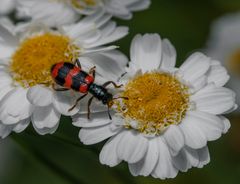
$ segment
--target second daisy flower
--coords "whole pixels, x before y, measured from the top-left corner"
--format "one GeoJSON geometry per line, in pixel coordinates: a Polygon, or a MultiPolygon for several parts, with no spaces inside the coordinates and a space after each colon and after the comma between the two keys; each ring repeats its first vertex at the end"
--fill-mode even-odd
{"type": "Polygon", "coordinates": [[[119,83],[124,84],[124,88],[115,95],[118,96],[128,98],[119,100],[113,104],[113,117],[111,121],[105,112],[100,112],[93,114],[91,120],[85,119],[84,115],[75,116],[73,119],[76,126],[82,127],[79,134],[79,138],[83,143],[88,145],[97,143],[110,138],[104,146],[100,154],[100,163],[111,166],[115,166],[122,161],[126,161],[132,174],[146,176],[151,175],[154,177],[163,179],[175,177],[179,171],[186,171],[192,167],[202,167],[210,161],[207,145],[207,141],[212,141],[218,139],[222,134],[227,132],[230,126],[229,120],[221,115],[236,109],[235,98],[235,93],[229,89],[223,87],[229,79],[227,72],[218,61],[213,60],[200,53],[194,53],[178,68],[175,67],[176,61],[176,52],[174,48],[167,39],[162,40],[158,34],[147,34],[143,36],[137,35],[132,42],[130,53],[131,57],[131,61],[126,69],[125,75],[120,79],[119,83]]]}

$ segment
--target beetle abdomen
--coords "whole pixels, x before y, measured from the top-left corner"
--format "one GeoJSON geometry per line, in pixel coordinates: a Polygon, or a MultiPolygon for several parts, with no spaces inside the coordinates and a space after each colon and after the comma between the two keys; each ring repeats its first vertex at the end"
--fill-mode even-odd
{"type": "Polygon", "coordinates": [[[82,93],[86,93],[88,90],[88,85],[85,81],[85,78],[89,75],[86,72],[82,71],[72,77],[72,84],[71,88],[76,91],[78,91],[82,93]]]}
{"type": "Polygon", "coordinates": [[[60,85],[66,87],[64,88],[72,89],[79,92],[83,93],[87,93],[89,88],[89,85],[94,81],[93,77],[88,75],[86,72],[82,71],[80,67],[76,67],[74,64],[65,62],[64,62],[53,65],[51,71],[52,77],[53,77],[56,83],[60,85]]]}
{"type": "Polygon", "coordinates": [[[62,62],[60,63],[58,63],[52,66],[51,70],[51,74],[53,78],[56,83],[62,86],[64,86],[66,82],[66,77],[70,71],[70,70],[74,68],[74,65],[70,63],[62,62]]]}

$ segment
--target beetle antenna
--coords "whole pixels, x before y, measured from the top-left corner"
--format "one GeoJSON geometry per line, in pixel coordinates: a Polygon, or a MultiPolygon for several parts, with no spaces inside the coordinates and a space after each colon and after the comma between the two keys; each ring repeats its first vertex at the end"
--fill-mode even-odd
{"type": "Polygon", "coordinates": [[[129,100],[129,98],[127,97],[116,97],[118,98],[113,98],[113,100],[122,99],[129,100]]]}

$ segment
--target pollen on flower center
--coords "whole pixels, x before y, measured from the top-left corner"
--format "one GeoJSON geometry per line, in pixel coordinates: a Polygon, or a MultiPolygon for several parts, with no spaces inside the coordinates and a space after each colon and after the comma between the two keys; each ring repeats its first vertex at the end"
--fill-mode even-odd
{"type": "Polygon", "coordinates": [[[51,33],[48,33],[40,35],[36,35],[30,38],[24,40],[14,54],[13,54],[11,63],[9,69],[12,74],[15,81],[25,88],[37,85],[38,84],[44,84],[48,86],[52,84],[52,79],[50,74],[50,70],[53,65],[59,62],[63,61],[67,61],[72,62],[77,56],[77,47],[71,43],[69,38],[65,36],[51,33]]]}
{"type": "Polygon", "coordinates": [[[227,61],[227,65],[229,69],[230,70],[238,75],[240,74],[240,49],[239,49],[236,51],[230,56],[229,61],[228,63],[227,61]]]}
{"type": "Polygon", "coordinates": [[[129,128],[134,128],[145,134],[159,134],[167,127],[172,124],[179,124],[184,116],[188,108],[189,104],[189,99],[188,88],[183,84],[175,77],[169,74],[165,73],[154,72],[152,73],[146,73],[142,75],[138,76],[129,82],[126,86],[125,90],[122,95],[123,96],[128,98],[128,100],[123,100],[123,104],[120,110],[125,118],[126,120],[126,126],[129,128]],[[133,120],[138,124],[132,125],[133,120]]]}

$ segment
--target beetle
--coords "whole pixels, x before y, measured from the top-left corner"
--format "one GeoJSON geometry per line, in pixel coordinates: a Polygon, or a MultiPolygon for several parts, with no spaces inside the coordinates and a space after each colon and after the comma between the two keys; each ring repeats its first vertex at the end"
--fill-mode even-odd
{"type": "MultiPolygon", "coordinates": [[[[90,69],[88,73],[82,70],[81,64],[80,63],[78,59],[77,59],[74,64],[70,62],[60,62],[56,64],[54,64],[51,68],[51,75],[56,84],[57,84],[63,87],[64,88],[56,88],[55,84],[54,86],[53,84],[53,89],[57,91],[64,91],[72,89],[73,90],[79,92],[83,94],[80,98],[77,99],[75,103],[69,110],[70,111],[74,109],[80,101],[90,93],[93,96],[89,99],[88,104],[88,119],[90,119],[90,107],[93,100],[95,98],[102,102],[103,104],[108,106],[108,115],[111,120],[111,116],[109,110],[113,103],[113,100],[118,99],[118,98],[113,98],[113,94],[109,93],[106,87],[111,84],[116,88],[119,88],[123,85],[117,85],[115,82],[111,81],[106,82],[102,85],[97,85],[99,84],[94,83],[95,77],[95,71],[96,67],[95,66],[90,69]]],[[[124,97],[119,97],[119,98],[123,98],[124,97]]]]}

